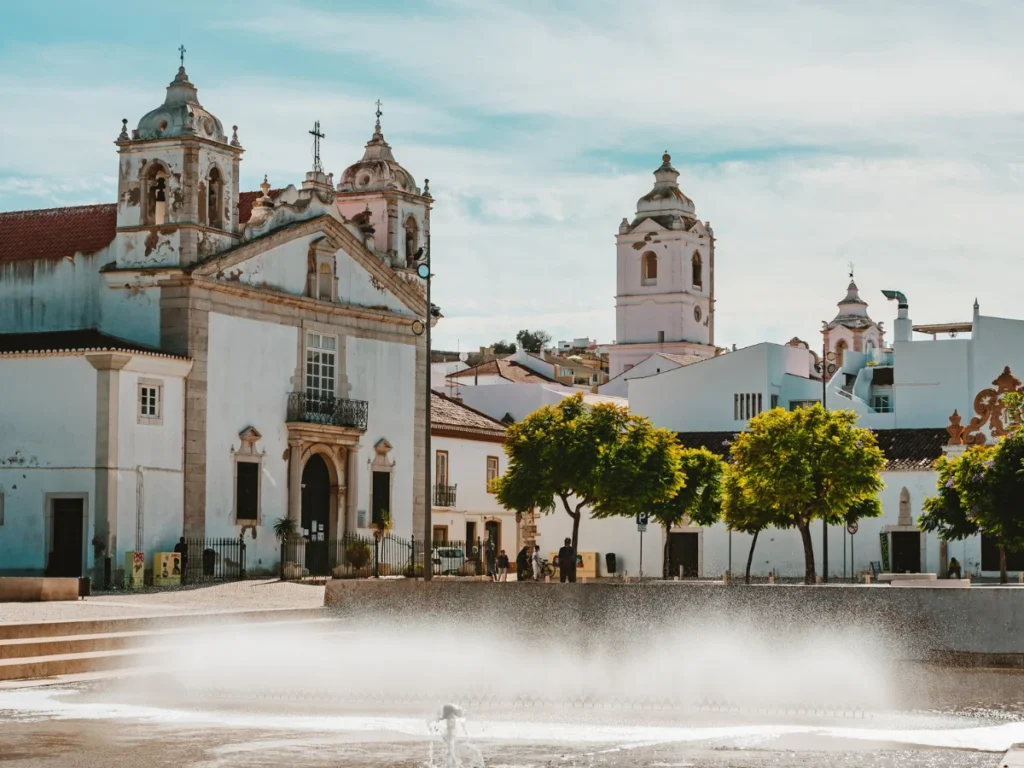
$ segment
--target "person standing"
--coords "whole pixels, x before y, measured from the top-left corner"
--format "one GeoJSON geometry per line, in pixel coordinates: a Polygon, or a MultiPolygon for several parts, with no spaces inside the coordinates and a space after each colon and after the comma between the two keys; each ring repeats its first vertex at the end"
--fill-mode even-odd
{"type": "Polygon", "coordinates": [[[188,563],[188,547],[184,537],[180,537],[179,541],[175,546],[173,552],[181,554],[181,583],[185,584],[188,571],[187,567],[188,563]]]}
{"type": "Polygon", "coordinates": [[[559,550],[558,554],[560,578],[560,583],[576,583],[576,554],[571,542],[571,538],[566,538],[563,545],[559,550]]]}
{"type": "Polygon", "coordinates": [[[541,552],[539,545],[535,544],[531,560],[534,580],[539,582],[541,578],[542,567],[541,552]]]}
{"type": "Polygon", "coordinates": [[[524,546],[519,553],[516,560],[517,568],[517,581],[522,582],[529,579],[530,566],[529,563],[529,546],[524,546]]]}
{"type": "Polygon", "coordinates": [[[954,556],[950,561],[948,567],[948,579],[962,579],[962,567],[954,556]]]}
{"type": "Polygon", "coordinates": [[[507,576],[509,565],[509,559],[504,549],[501,549],[497,559],[497,567],[498,575],[497,580],[503,582],[507,581],[507,576]]]}
{"type": "Polygon", "coordinates": [[[496,562],[496,554],[494,545],[489,537],[485,546],[485,556],[488,576],[494,581],[497,581],[496,562]]]}

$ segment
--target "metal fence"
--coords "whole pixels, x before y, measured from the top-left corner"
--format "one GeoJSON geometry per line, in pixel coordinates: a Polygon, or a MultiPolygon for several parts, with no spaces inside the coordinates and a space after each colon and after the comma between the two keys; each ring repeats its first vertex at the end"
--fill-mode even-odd
{"type": "Polygon", "coordinates": [[[407,539],[395,536],[367,537],[354,534],[346,534],[341,538],[314,540],[301,537],[290,538],[281,543],[280,577],[286,580],[341,578],[357,578],[422,575],[422,564],[417,574],[415,566],[415,538],[407,539]]]}
{"type": "Polygon", "coordinates": [[[246,545],[243,538],[186,538],[185,543],[187,547],[187,559],[183,564],[183,583],[200,583],[224,580],[240,580],[246,578],[246,545]]]}

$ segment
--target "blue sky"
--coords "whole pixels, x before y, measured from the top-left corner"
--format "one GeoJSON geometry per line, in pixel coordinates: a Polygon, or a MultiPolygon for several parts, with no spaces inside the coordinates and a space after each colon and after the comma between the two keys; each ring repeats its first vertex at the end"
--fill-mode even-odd
{"type": "Polygon", "coordinates": [[[0,5],[0,211],[114,200],[116,187],[115,139],[123,116],[131,123],[160,102],[184,42],[187,68],[204,104],[227,125],[237,124],[244,147],[242,186],[254,190],[265,172],[276,186],[299,182],[310,164],[309,127],[318,118],[324,128],[324,165],[336,175],[360,156],[372,129],[374,100],[384,101],[383,130],[397,157],[420,182],[429,176],[436,203],[432,226],[436,298],[447,318],[437,328],[436,347],[471,349],[528,328],[544,327],[556,338],[614,339],[615,232],[649,186],[663,150],[670,150],[683,188],[716,231],[717,343],[725,345],[813,338],[845,292],[847,262],[855,261],[857,280],[874,316],[890,325],[895,308],[883,302],[880,288],[906,292],[916,323],[967,319],[976,294],[986,315],[1023,316],[1014,287],[1024,276],[1019,244],[1024,242],[1024,51],[1018,43],[1024,4],[991,0],[964,2],[677,2],[437,0],[418,2],[178,2],[171,4],[1,0],[0,5]]]}

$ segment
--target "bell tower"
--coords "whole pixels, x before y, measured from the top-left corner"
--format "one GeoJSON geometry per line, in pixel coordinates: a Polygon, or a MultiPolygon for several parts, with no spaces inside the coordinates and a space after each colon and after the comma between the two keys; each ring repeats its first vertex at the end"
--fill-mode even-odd
{"type": "Polygon", "coordinates": [[[129,134],[127,119],[122,120],[122,130],[116,141],[119,159],[116,262],[121,267],[186,266],[233,246],[239,239],[238,204],[239,165],[243,151],[235,127],[229,140],[219,119],[199,104],[197,90],[186,73],[182,46],[180,68],[167,89],[164,103],[145,115],[129,134]]]}
{"type": "Polygon", "coordinates": [[[682,192],[678,184],[679,172],[672,166],[670,155],[666,152],[659,167],[654,171],[655,181],[652,190],[638,200],[636,214],[632,220],[622,219],[617,238],[616,341],[610,352],[610,376],[615,377],[653,354],[665,353],[705,357],[714,356],[714,235],[709,223],[696,218],[694,202],[682,192]]]}

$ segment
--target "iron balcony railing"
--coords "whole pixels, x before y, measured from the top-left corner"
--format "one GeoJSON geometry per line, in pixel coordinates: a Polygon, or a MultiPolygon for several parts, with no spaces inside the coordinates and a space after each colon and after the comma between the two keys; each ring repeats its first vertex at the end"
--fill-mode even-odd
{"type": "Polygon", "coordinates": [[[304,422],[331,426],[348,427],[366,431],[368,416],[368,402],[364,401],[301,393],[291,393],[288,398],[287,421],[304,422]]]}
{"type": "Polygon", "coordinates": [[[434,506],[443,507],[452,507],[456,505],[456,485],[436,485],[434,488],[434,506]]]}

